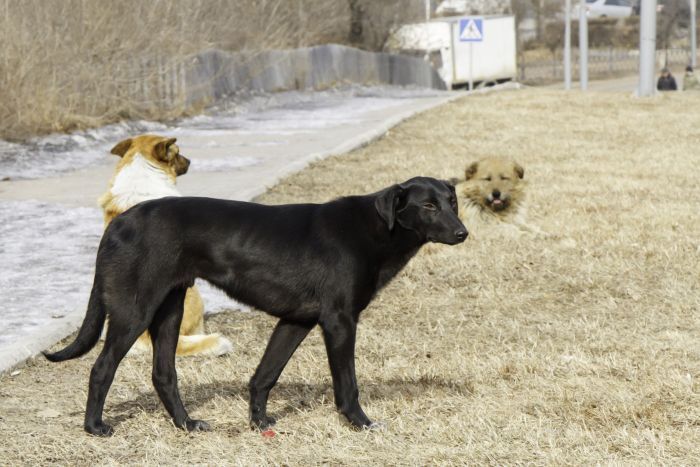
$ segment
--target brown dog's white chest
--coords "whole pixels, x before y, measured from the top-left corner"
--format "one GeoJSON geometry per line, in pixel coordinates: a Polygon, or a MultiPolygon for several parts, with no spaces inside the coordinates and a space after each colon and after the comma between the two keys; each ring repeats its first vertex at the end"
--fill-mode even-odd
{"type": "Polygon", "coordinates": [[[180,192],[176,189],[175,184],[171,177],[158,167],[152,164],[140,154],[136,154],[130,164],[124,166],[116,175],[110,190],[113,202],[122,211],[128,209],[138,203],[148,200],[171,196],[181,196],[180,192]]]}

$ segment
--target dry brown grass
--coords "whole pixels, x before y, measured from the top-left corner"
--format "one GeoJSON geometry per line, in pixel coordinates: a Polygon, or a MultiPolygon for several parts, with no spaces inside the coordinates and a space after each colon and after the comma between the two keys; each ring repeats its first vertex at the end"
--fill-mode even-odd
{"type": "Polygon", "coordinates": [[[416,117],[392,130],[384,139],[349,155],[325,160],[282,182],[261,198],[265,203],[320,201],[344,194],[368,192],[417,174],[447,177],[460,174],[467,161],[502,153],[525,165],[533,221],[553,237],[499,235],[499,229],[477,232],[463,246],[425,248],[365,311],[359,330],[357,367],[363,404],[370,417],[389,422],[387,432],[356,433],[341,425],[335,413],[328,369],[319,332],[314,332],[295,355],[271,396],[271,413],[277,416],[279,435],[270,441],[247,429],[246,385],[261,355],[274,321],[260,314],[229,313],[210,318],[208,327],[232,337],[238,347],[231,357],[179,359],[180,391],[192,415],[214,422],[212,433],[186,434],[172,427],[151,386],[148,357],[130,357],[122,364],[107,401],[106,420],[115,424],[116,435],[108,440],[88,436],[81,430],[88,374],[96,353],[61,365],[32,361],[19,375],[0,378],[0,458],[4,464],[293,464],[570,464],[700,464],[700,291],[698,286],[699,222],[698,218],[697,147],[700,131],[686,110],[700,105],[700,96],[676,93],[645,101],[622,95],[526,90],[466,98],[416,117]]]}

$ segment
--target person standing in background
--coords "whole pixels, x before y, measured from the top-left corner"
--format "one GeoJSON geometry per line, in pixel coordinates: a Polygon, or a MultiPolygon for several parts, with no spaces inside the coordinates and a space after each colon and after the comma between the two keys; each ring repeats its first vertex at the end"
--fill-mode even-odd
{"type": "Polygon", "coordinates": [[[668,68],[664,67],[661,71],[661,74],[657,82],[657,91],[673,91],[677,90],[677,85],[675,79],[670,72],[668,68]]]}
{"type": "Polygon", "coordinates": [[[697,77],[694,73],[692,66],[688,65],[686,68],[684,77],[683,78],[683,90],[685,91],[692,90],[696,91],[700,91],[700,82],[697,77]]]}

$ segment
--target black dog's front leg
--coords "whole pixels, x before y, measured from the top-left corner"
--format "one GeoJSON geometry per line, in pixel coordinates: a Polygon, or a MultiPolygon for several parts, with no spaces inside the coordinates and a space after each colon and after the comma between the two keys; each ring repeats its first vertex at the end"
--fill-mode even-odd
{"type": "Polygon", "coordinates": [[[355,360],[354,356],[357,322],[353,317],[341,312],[337,312],[323,319],[321,323],[333,381],[336,407],[355,428],[371,428],[375,426],[364,412],[359,403],[359,394],[355,371],[355,360]]]}
{"type": "Polygon", "coordinates": [[[269,392],[276,383],[285,366],[298,346],[316,324],[301,324],[288,321],[281,319],[273,332],[261,361],[249,384],[250,398],[249,414],[251,427],[263,430],[275,424],[275,419],[266,415],[266,408],[269,392]]]}

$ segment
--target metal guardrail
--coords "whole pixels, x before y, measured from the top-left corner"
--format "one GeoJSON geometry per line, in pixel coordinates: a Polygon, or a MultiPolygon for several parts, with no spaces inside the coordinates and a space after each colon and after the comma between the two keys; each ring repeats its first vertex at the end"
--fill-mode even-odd
{"type": "MultiPolygon", "coordinates": [[[[518,61],[518,81],[525,83],[537,83],[563,80],[563,50],[558,50],[553,54],[545,50],[540,53],[529,51],[527,55],[521,54],[518,61]]],[[[605,49],[590,49],[588,67],[589,78],[604,78],[616,75],[637,72],[639,67],[639,52],[635,50],[609,48],[605,49]]],[[[691,62],[689,49],[669,49],[657,51],[657,62],[659,69],[666,65],[673,67],[679,66],[683,67],[691,62]]],[[[572,49],[572,79],[578,79],[579,73],[579,55],[578,50],[572,49]]]]}

